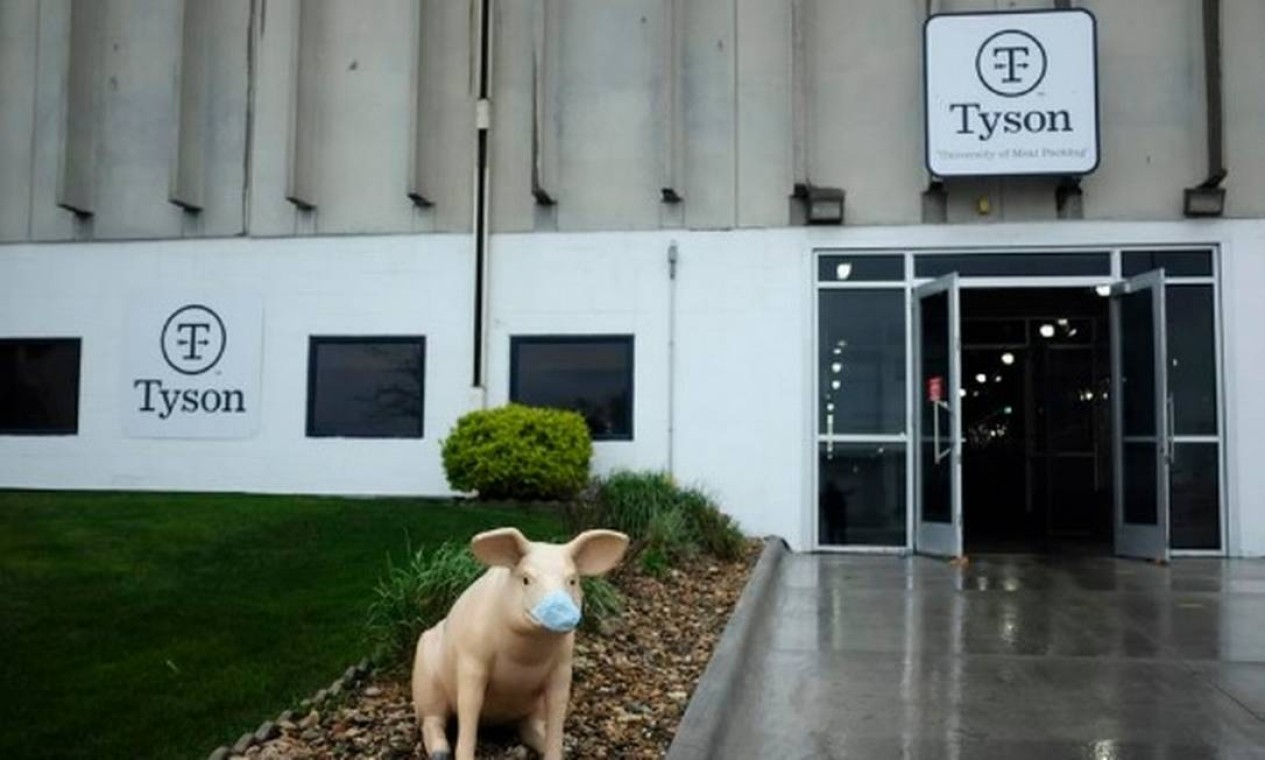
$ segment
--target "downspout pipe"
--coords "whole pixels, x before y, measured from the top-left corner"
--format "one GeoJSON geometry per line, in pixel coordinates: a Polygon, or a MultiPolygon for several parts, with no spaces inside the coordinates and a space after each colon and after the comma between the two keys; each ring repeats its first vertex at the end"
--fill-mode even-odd
{"type": "Polygon", "coordinates": [[[472,387],[482,390],[479,407],[487,407],[486,384],[489,322],[490,200],[491,192],[490,171],[491,92],[493,52],[492,0],[474,0],[478,41],[478,48],[475,60],[477,86],[474,182],[474,214],[473,223],[475,250],[474,311],[472,387]]]}
{"type": "Polygon", "coordinates": [[[1225,190],[1221,185],[1228,173],[1224,158],[1224,122],[1222,77],[1221,0],[1202,0],[1202,11],[1207,129],[1207,149],[1208,167],[1206,179],[1196,186],[1184,189],[1183,212],[1187,217],[1218,217],[1223,215],[1225,204],[1225,190]]]}
{"type": "Polygon", "coordinates": [[[675,437],[675,388],[676,366],[677,269],[679,257],[678,243],[674,239],[668,246],[667,256],[669,283],[668,324],[667,393],[667,470],[669,475],[675,475],[674,441],[675,437]]]}

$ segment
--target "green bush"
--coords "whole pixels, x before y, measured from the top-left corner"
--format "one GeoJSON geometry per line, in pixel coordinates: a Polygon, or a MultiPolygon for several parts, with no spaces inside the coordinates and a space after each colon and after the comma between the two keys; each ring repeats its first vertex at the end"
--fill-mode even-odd
{"type": "Polygon", "coordinates": [[[503,407],[472,412],[460,418],[443,445],[442,458],[449,485],[457,491],[476,492],[483,499],[557,500],[573,498],[587,483],[592,448],[588,429],[582,417],[574,412],[510,404],[503,407]]]}
{"type": "MultiPolygon", "coordinates": [[[[390,667],[410,664],[418,638],[423,632],[443,619],[462,592],[480,576],[486,569],[463,544],[445,542],[429,553],[422,549],[412,553],[402,567],[389,562],[387,572],[374,589],[367,620],[367,634],[376,662],[390,667]]],[[[582,628],[597,631],[603,621],[616,617],[622,612],[622,599],[617,589],[606,578],[588,577],[582,579],[582,591],[584,595],[582,628]]]]}
{"type": "Polygon", "coordinates": [[[650,574],[662,576],[668,568],[695,554],[697,550],[697,542],[685,512],[679,509],[669,509],[656,513],[651,519],[646,531],[640,557],[642,568],[650,574]]]}

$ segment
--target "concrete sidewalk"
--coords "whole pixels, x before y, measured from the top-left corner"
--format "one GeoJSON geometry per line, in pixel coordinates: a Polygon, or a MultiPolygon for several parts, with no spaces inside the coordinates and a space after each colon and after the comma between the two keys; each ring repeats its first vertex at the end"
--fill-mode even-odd
{"type": "Polygon", "coordinates": [[[1265,562],[1186,559],[1164,566],[1106,558],[1002,556],[977,558],[964,569],[933,559],[813,555],[785,555],[760,603],[710,756],[718,758],[927,758],[1031,760],[1047,758],[1199,760],[1205,758],[1265,758],[1265,562]]]}

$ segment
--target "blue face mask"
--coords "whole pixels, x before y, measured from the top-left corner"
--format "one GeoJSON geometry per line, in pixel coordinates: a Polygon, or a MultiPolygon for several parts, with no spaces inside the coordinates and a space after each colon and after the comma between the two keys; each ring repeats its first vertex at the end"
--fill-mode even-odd
{"type": "Polygon", "coordinates": [[[579,608],[567,593],[561,590],[556,590],[551,592],[539,601],[531,613],[532,617],[543,626],[551,631],[563,633],[573,631],[580,622],[581,612],[579,608]]]}

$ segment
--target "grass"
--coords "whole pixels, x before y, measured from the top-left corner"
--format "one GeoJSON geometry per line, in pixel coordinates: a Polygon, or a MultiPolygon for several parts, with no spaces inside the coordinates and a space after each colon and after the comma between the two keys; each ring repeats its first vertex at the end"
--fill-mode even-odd
{"type": "Polygon", "coordinates": [[[387,562],[404,562],[409,549],[467,540],[476,531],[513,524],[535,539],[560,533],[555,515],[512,508],[454,506],[445,501],[183,494],[0,492],[0,715],[0,758],[200,758],[334,680],[345,668],[369,654],[363,627],[372,592],[387,562]]]}

